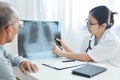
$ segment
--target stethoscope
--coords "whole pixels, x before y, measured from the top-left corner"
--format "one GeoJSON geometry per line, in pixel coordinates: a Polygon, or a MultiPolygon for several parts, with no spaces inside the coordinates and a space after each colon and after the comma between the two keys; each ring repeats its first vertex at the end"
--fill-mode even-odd
{"type": "MultiPolygon", "coordinates": [[[[87,54],[88,50],[92,50],[91,44],[93,37],[93,33],[90,37],[88,45],[88,49],[87,47],[86,52],[87,54]]],[[[107,33],[109,33],[109,29],[108,28],[107,33]]],[[[99,40],[100,40],[100,39],[99,38],[99,40]]]]}
{"type": "Polygon", "coordinates": [[[88,49],[87,47],[86,52],[87,54],[88,50],[92,50],[91,45],[91,40],[92,42],[93,33],[90,37],[88,45],[88,49]]]}

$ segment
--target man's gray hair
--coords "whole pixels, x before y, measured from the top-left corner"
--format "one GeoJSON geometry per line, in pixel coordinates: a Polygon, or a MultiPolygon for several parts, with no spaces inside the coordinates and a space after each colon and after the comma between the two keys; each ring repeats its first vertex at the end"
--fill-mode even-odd
{"type": "Polygon", "coordinates": [[[0,2],[0,30],[4,28],[7,28],[9,25],[14,24],[15,18],[17,16],[18,16],[15,9],[8,3],[4,2],[0,2]]]}

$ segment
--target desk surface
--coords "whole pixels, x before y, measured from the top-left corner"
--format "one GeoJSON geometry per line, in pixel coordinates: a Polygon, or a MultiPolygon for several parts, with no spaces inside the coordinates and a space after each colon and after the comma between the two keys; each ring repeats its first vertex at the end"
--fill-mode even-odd
{"type": "Polygon", "coordinates": [[[33,61],[34,63],[38,65],[39,69],[40,70],[36,73],[28,73],[27,75],[30,79],[28,80],[120,80],[120,68],[118,68],[107,65],[100,63],[89,63],[91,64],[100,66],[108,68],[106,69],[108,70],[94,77],[90,78],[83,77],[81,76],[73,75],[72,72],[73,68],[74,69],[79,67],[75,67],[67,69],[61,70],[57,70],[47,67],[43,65],[41,65],[41,63],[46,62],[53,62],[57,61],[64,60],[64,58],[57,58],[55,59],[47,59],[37,60],[33,61]]]}

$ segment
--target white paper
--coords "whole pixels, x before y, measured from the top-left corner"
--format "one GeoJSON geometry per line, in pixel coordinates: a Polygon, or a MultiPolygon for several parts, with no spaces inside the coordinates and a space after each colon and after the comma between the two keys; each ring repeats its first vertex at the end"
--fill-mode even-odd
{"type": "Polygon", "coordinates": [[[78,61],[66,62],[59,61],[55,62],[49,62],[43,63],[43,65],[56,69],[58,69],[59,70],[68,68],[78,66],[85,64],[87,64],[87,62],[78,61]]]}

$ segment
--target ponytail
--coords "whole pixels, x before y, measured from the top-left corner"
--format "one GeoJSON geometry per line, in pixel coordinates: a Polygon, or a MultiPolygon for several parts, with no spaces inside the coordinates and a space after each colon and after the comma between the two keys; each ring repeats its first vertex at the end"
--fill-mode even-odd
{"type": "Polygon", "coordinates": [[[112,12],[111,10],[110,21],[110,27],[114,25],[114,14],[119,14],[116,12],[112,12]]]}

